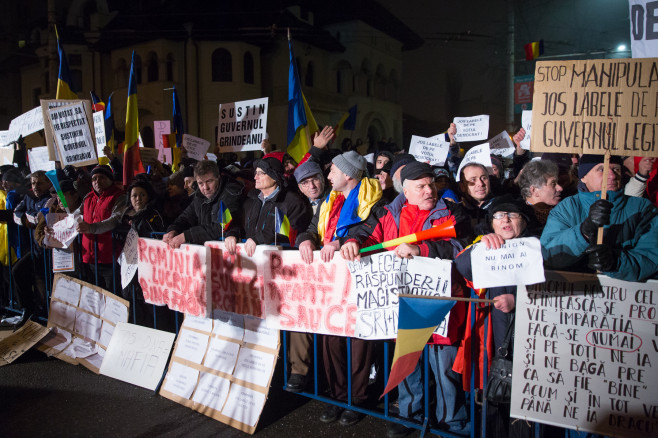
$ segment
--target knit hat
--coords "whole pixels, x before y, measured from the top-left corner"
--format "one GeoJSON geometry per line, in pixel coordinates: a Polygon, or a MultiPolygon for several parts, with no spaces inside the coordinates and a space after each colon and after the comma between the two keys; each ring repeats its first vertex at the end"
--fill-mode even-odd
{"type": "Polygon", "coordinates": [[[304,180],[315,175],[323,175],[322,169],[320,167],[316,162],[312,161],[306,161],[299,165],[294,172],[294,176],[297,182],[300,183],[304,180]]]}
{"type": "Polygon", "coordinates": [[[411,162],[416,161],[415,157],[413,155],[409,154],[401,154],[396,156],[394,160],[392,165],[390,174],[393,176],[399,168],[408,164],[411,162]]]}
{"type": "MultiPolygon", "coordinates": [[[[578,178],[581,179],[587,175],[595,166],[604,162],[604,155],[582,155],[580,159],[578,170],[578,178]]],[[[618,164],[623,167],[623,161],[621,157],[617,156],[610,156],[610,164],[618,164]]]]}
{"type": "Polygon", "coordinates": [[[333,164],[337,166],[339,170],[349,177],[356,180],[361,180],[363,173],[366,168],[366,159],[355,151],[349,151],[335,157],[332,161],[333,164]]]}
{"type": "Polygon", "coordinates": [[[114,179],[113,173],[111,168],[107,166],[103,165],[98,165],[92,169],[91,174],[92,177],[97,174],[101,174],[113,181],[114,179]]]}
{"type": "Polygon", "coordinates": [[[408,164],[402,169],[400,179],[403,184],[406,179],[413,180],[417,180],[423,177],[429,177],[434,178],[434,173],[431,166],[429,164],[416,161],[413,161],[408,164]]]}
{"type": "Polygon", "coordinates": [[[283,178],[284,170],[283,165],[281,161],[277,158],[272,156],[266,156],[266,158],[255,160],[254,164],[254,168],[259,168],[264,172],[270,177],[275,180],[280,187],[283,186],[284,176],[283,178]]]}

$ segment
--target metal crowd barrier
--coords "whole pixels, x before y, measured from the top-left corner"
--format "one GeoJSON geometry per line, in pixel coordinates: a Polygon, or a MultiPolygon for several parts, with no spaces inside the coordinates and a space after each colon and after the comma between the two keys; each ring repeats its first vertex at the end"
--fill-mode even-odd
{"type": "MultiPolygon", "coordinates": [[[[393,398],[387,393],[383,398],[383,407],[366,408],[352,404],[351,353],[351,338],[346,338],[347,356],[348,402],[344,403],[327,397],[320,385],[318,351],[318,335],[313,333],[313,392],[304,391],[297,394],[301,396],[331,404],[390,422],[397,423],[421,431],[421,438],[428,431],[441,437],[456,438],[464,436],[442,430],[430,424],[431,412],[429,350],[426,345],[421,357],[421,364],[423,384],[423,421],[419,422],[391,414],[390,407],[393,398]]],[[[478,425],[486,425],[487,403],[479,391],[473,389],[465,394],[470,415],[470,437],[486,438],[486,427],[474,427],[478,425]]],[[[43,250],[47,305],[49,306],[53,279],[52,252],[49,248],[43,250]]],[[[286,388],[289,376],[288,363],[288,344],[289,332],[282,331],[283,387],[286,388]]],[[[384,386],[386,386],[390,369],[389,359],[392,345],[392,341],[371,341],[375,342],[383,342],[383,365],[384,386]]],[[[9,299],[9,305],[5,309],[17,314],[21,312],[13,298],[12,261],[9,256],[9,290],[4,292],[9,299]]],[[[116,247],[115,243],[117,235],[113,233],[112,246],[113,256],[112,271],[114,280],[118,271],[116,247]]],[[[137,319],[135,286],[131,283],[131,293],[132,323],[137,319]]],[[[486,349],[488,326],[488,316],[484,322],[484,360],[483,369],[487,369],[487,354],[486,349]]],[[[531,435],[537,438],[543,435],[543,425],[530,422],[532,428],[531,435]]],[[[94,284],[98,285],[98,242],[96,238],[95,249],[94,284]]],[[[77,264],[77,277],[83,280],[82,269],[81,250],[76,252],[77,264]]],[[[178,311],[174,311],[175,329],[177,334],[183,317],[178,311]]],[[[154,328],[158,328],[156,306],[152,305],[154,328]]],[[[471,388],[475,388],[475,367],[471,365],[471,388]]],[[[120,286],[113,282],[112,292],[116,295],[121,295],[120,286]]],[[[472,343],[473,349],[471,357],[476,359],[480,356],[475,352],[475,343],[472,343]]],[[[161,239],[164,233],[152,233],[151,237],[161,239]]],[[[573,430],[563,429],[564,436],[568,437],[573,430]]],[[[471,310],[475,316],[476,304],[470,303],[471,310]]],[[[471,329],[474,330],[476,318],[471,318],[471,329]]],[[[33,251],[32,233],[30,233],[30,251],[33,251]]],[[[20,248],[20,233],[17,228],[18,245],[20,248]]],[[[78,236],[77,245],[81,248],[81,236],[78,236]]],[[[45,324],[48,319],[40,317],[40,322],[45,324]]],[[[486,388],[486,372],[484,372],[483,383],[486,388]]],[[[6,225],[20,227],[16,223],[6,225]]],[[[2,282],[4,290],[6,282],[2,282]]]]}

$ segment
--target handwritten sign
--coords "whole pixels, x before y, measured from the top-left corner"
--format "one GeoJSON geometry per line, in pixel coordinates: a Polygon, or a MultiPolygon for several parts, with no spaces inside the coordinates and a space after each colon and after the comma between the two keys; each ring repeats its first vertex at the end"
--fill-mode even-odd
{"type": "Polygon", "coordinates": [[[209,249],[203,246],[183,244],[179,249],[172,249],[165,243],[159,240],[139,238],[138,243],[138,271],[139,283],[142,288],[146,302],[158,305],[166,304],[170,309],[197,316],[211,315],[210,302],[210,281],[208,283],[209,249]]]}
{"type": "Polygon", "coordinates": [[[89,126],[93,126],[92,112],[90,100],[56,100],[58,99],[46,100],[40,100],[42,115],[44,122],[44,133],[49,153],[49,159],[52,161],[60,161],[54,136],[51,123],[49,123],[49,110],[78,103],[83,103],[89,126]]]}
{"type": "Polygon", "coordinates": [[[515,147],[507,131],[504,131],[488,140],[488,143],[490,147],[491,154],[499,155],[505,157],[511,156],[515,152],[515,147]]]}
{"type": "Polygon", "coordinates": [[[346,336],[353,336],[356,312],[356,301],[351,293],[350,276],[346,261],[339,256],[335,256],[329,264],[322,262],[319,251],[314,252],[314,264],[306,264],[301,258],[298,251],[270,251],[269,260],[264,273],[264,315],[268,325],[279,329],[346,336]]]}
{"type": "Polygon", "coordinates": [[[532,237],[506,240],[500,249],[487,249],[484,243],[474,245],[471,255],[471,265],[478,268],[473,270],[473,285],[476,289],[493,287],[535,284],[544,281],[543,261],[539,239],[532,237]]]}
{"type": "Polygon", "coordinates": [[[463,158],[461,162],[458,170],[456,179],[458,182],[460,181],[461,171],[467,164],[475,162],[483,165],[489,168],[493,166],[491,160],[490,153],[490,148],[488,142],[480,145],[473,147],[467,151],[463,158]]]}
{"type": "Polygon", "coordinates": [[[121,282],[124,289],[129,285],[137,271],[138,259],[138,241],[139,237],[137,231],[132,228],[127,234],[123,249],[119,257],[118,261],[121,267],[121,282]]]}
{"type": "Polygon", "coordinates": [[[59,248],[68,248],[75,239],[79,233],[76,229],[77,223],[81,220],[81,216],[75,216],[74,214],[52,213],[48,213],[46,216],[46,221],[52,229],[52,233],[47,234],[45,243],[50,247],[59,248]]]}
{"type": "Polygon", "coordinates": [[[521,123],[522,127],[525,131],[525,135],[523,139],[520,144],[522,149],[530,150],[531,137],[532,117],[532,110],[526,110],[522,112],[521,123]]]}
{"type": "Polygon", "coordinates": [[[84,106],[81,102],[71,105],[52,109],[48,111],[48,115],[55,138],[55,142],[58,148],[59,156],[63,166],[69,165],[80,166],[88,165],[97,163],[97,158],[93,139],[84,106]]]}
{"type": "Polygon", "coordinates": [[[532,124],[536,134],[532,137],[531,148],[536,152],[603,154],[609,150],[613,155],[658,157],[656,126],[658,122],[658,94],[653,91],[658,85],[658,58],[641,59],[601,59],[582,61],[537,61],[536,66],[532,124]]]}
{"type": "Polygon", "coordinates": [[[95,139],[97,150],[97,156],[100,157],[105,156],[104,149],[107,143],[106,141],[105,124],[104,112],[102,110],[93,113],[93,122],[95,139]]]}
{"type": "Polygon", "coordinates": [[[117,324],[102,362],[100,373],[119,380],[152,390],[156,388],[164,372],[176,334],[122,322],[117,324]]]}
{"type": "Polygon", "coordinates": [[[140,158],[144,166],[153,166],[157,162],[159,153],[157,149],[152,148],[148,147],[139,147],[138,149],[140,154],[140,158]]]}
{"type": "Polygon", "coordinates": [[[161,120],[157,121],[154,121],[154,133],[155,147],[158,151],[158,161],[165,163],[172,163],[171,154],[171,150],[169,146],[165,147],[163,136],[171,134],[171,127],[170,129],[171,121],[169,120],[161,120]]]}
{"type": "Polygon", "coordinates": [[[189,157],[200,161],[205,159],[206,152],[208,151],[210,144],[207,140],[200,138],[187,134],[183,134],[183,141],[182,139],[183,146],[186,150],[189,157]]]}
{"type": "Polygon", "coordinates": [[[445,141],[444,136],[441,135],[436,137],[428,138],[412,135],[409,151],[418,161],[427,162],[431,165],[442,166],[445,162],[449,151],[450,143],[445,141]]]}
{"type": "Polygon", "coordinates": [[[185,317],[160,394],[165,397],[210,417],[250,434],[254,433],[268,394],[279,348],[279,331],[266,326],[264,321],[251,317],[217,311],[221,313],[221,319],[209,319],[185,317]],[[238,335],[235,328],[246,325],[243,318],[258,320],[257,325],[265,332],[270,332],[268,336],[262,336],[258,344],[252,343],[252,339],[238,335]]]}
{"type": "Polygon", "coordinates": [[[656,313],[658,309],[658,282],[634,283],[617,280],[601,275],[558,272],[546,272],[546,282],[529,287],[520,286],[517,291],[511,416],[608,436],[655,436],[658,430],[658,393],[655,387],[655,367],[658,360],[656,345],[656,313]]]}
{"type": "Polygon", "coordinates": [[[217,143],[220,153],[245,151],[260,150],[262,141],[266,138],[268,98],[262,98],[219,105],[219,117],[217,143]]]}
{"type": "Polygon", "coordinates": [[[629,0],[630,14],[630,20],[631,24],[630,29],[632,58],[649,58],[658,56],[658,40],[656,24],[658,15],[658,5],[653,0],[629,0]]]}
{"type": "Polygon", "coordinates": [[[0,333],[7,336],[0,338],[0,366],[4,366],[10,364],[40,341],[44,337],[48,334],[50,330],[33,321],[28,320],[21,328],[14,332],[4,331],[0,333]]]}
{"type": "MultiPolygon", "coordinates": [[[[423,257],[415,257],[411,260],[399,258],[393,252],[389,251],[365,257],[358,261],[347,263],[352,277],[352,286],[356,294],[357,312],[355,336],[364,339],[393,339],[397,337],[398,317],[398,294],[411,294],[429,296],[451,296],[451,262],[438,259],[431,259],[423,257]]],[[[435,333],[446,337],[449,317],[445,318],[435,333]]]]}
{"type": "Polygon", "coordinates": [[[48,150],[47,146],[41,146],[37,147],[34,147],[28,150],[29,164],[31,174],[32,173],[41,170],[46,171],[55,170],[55,162],[50,160],[48,154],[48,150]]]}
{"type": "Polygon", "coordinates": [[[480,116],[466,117],[455,117],[452,123],[455,123],[457,131],[455,135],[455,140],[458,142],[463,142],[485,140],[488,138],[489,124],[489,115],[478,115],[480,116]]]}
{"type": "Polygon", "coordinates": [[[33,109],[13,119],[10,123],[5,144],[12,141],[16,141],[21,136],[24,138],[31,134],[44,129],[44,120],[40,106],[33,109]]]}

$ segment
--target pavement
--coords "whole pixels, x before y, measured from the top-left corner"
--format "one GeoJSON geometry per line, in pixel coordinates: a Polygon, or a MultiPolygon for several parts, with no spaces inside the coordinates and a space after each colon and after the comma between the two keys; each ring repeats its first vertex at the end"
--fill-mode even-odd
{"type": "MultiPolygon", "coordinates": [[[[3,438],[18,437],[185,437],[245,437],[249,435],[164,398],[146,389],[101,375],[97,375],[81,366],[74,366],[49,357],[33,348],[11,364],[0,368],[0,434],[3,438]]],[[[326,404],[283,391],[281,363],[279,359],[267,401],[255,434],[259,437],[381,437],[386,435],[386,421],[367,416],[356,425],[345,428],[337,422],[327,425],[320,422],[319,417],[326,404]]],[[[419,436],[415,431],[410,437],[419,436]]]]}

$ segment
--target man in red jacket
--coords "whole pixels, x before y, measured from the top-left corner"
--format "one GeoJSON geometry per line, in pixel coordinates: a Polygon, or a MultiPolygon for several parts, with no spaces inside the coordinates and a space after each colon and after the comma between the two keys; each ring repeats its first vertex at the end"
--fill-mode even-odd
{"type": "Polygon", "coordinates": [[[112,292],[117,275],[113,275],[112,262],[120,255],[121,247],[116,247],[113,252],[112,231],[119,222],[126,205],[126,201],[123,189],[114,182],[111,169],[107,166],[99,165],[92,170],[92,191],[87,195],[78,211],[84,219],[77,226],[78,232],[82,233],[82,270],[85,280],[96,284],[102,288],[112,292]]]}

